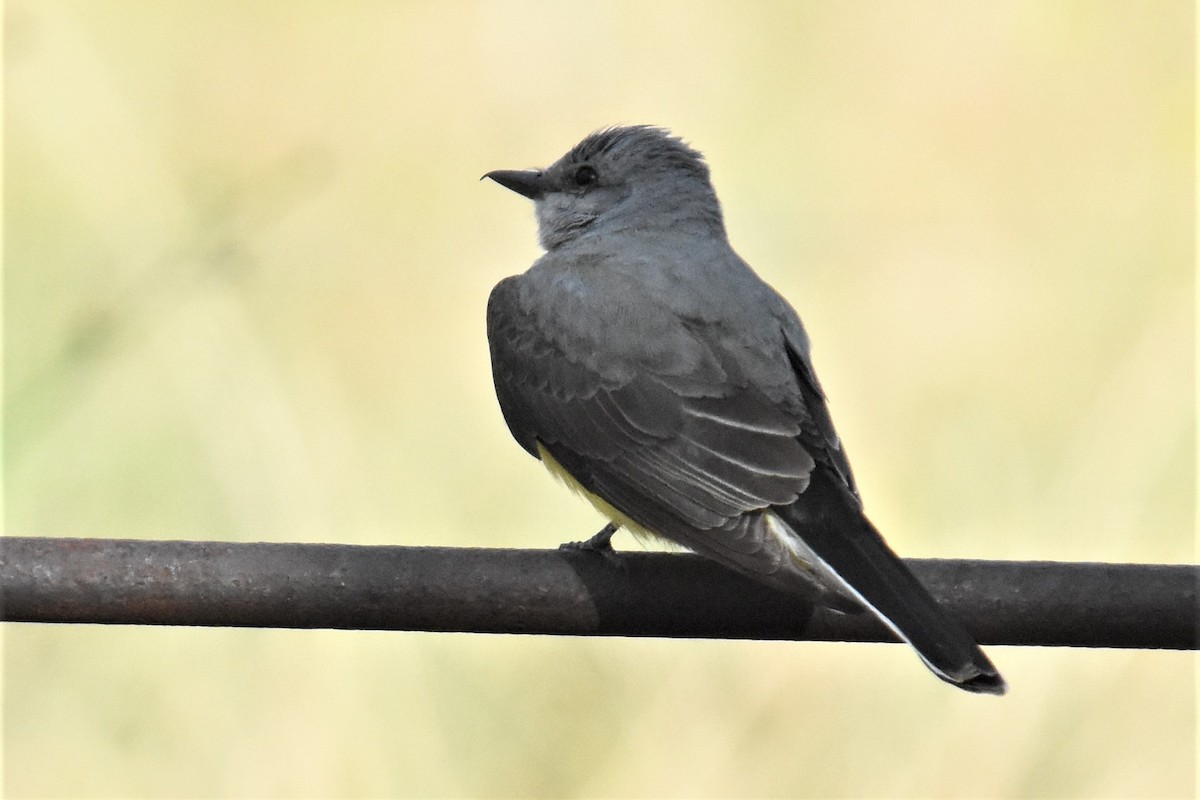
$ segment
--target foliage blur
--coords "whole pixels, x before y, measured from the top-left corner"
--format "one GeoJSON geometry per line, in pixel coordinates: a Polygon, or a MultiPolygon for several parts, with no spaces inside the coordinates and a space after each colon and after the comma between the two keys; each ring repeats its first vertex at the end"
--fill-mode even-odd
{"type": "MultiPolygon", "coordinates": [[[[491,169],[547,164],[590,130],[625,121],[667,125],[708,154],[735,248],[798,307],[816,344],[815,358],[875,523],[908,556],[1189,562],[1194,556],[1194,7],[1183,0],[1010,2],[318,2],[11,0],[5,4],[4,453],[7,533],[25,535],[547,547],[594,532],[600,521],[511,442],[492,396],[483,321],[488,289],[538,256],[528,203],[478,176],[491,169]]],[[[1196,792],[1195,658],[1191,654],[991,648],[1013,689],[1006,699],[972,697],[933,680],[909,651],[893,646],[318,632],[8,626],[4,644],[4,792],[14,797],[701,797],[1187,797],[1196,792]]]]}

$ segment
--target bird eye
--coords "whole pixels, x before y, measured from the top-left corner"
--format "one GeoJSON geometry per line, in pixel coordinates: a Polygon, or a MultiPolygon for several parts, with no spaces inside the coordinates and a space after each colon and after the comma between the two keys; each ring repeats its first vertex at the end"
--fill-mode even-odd
{"type": "Polygon", "coordinates": [[[598,177],[596,170],[589,165],[583,165],[578,167],[574,174],[574,182],[581,187],[587,186],[595,183],[598,177]]]}

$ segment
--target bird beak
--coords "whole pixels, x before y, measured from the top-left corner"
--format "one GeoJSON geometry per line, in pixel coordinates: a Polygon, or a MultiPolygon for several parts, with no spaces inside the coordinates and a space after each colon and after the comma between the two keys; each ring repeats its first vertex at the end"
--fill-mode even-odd
{"type": "Polygon", "coordinates": [[[501,185],[525,197],[535,201],[540,199],[548,193],[549,186],[544,172],[539,170],[496,170],[487,173],[480,179],[489,178],[501,185]]]}

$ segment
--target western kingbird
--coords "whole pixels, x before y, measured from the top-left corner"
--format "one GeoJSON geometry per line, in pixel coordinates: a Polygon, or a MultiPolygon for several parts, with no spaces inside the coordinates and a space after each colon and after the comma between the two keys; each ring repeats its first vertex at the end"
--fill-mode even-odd
{"type": "Polygon", "coordinates": [[[604,550],[619,525],[638,535],[672,541],[765,584],[789,591],[817,588],[825,604],[844,610],[866,608],[909,644],[937,676],[968,691],[1003,694],[1006,683],[961,623],[941,608],[869,522],[811,362],[809,339],[796,312],[737,255],[728,243],[720,207],[702,154],[661,128],[636,126],[598,130],[546,169],[491,171],[484,176],[534,201],[543,255],[527,272],[501,280],[488,298],[487,325],[496,393],[509,430],[521,446],[594,504],[612,522],[587,544],[604,550]]]}

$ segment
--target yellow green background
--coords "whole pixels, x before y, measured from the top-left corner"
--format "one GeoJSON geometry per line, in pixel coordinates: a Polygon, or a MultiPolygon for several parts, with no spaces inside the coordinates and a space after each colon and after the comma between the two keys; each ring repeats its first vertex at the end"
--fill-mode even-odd
{"type": "MultiPolygon", "coordinates": [[[[4,316],[6,532],[23,535],[545,547],[594,532],[600,521],[510,441],[492,394],[483,321],[488,289],[538,256],[529,203],[478,177],[487,170],[547,164],[592,129],[620,122],[665,124],[707,153],[735,248],[798,307],[815,342],[815,358],[873,519],[905,556],[1189,562],[1194,554],[1194,11],[1190,2],[233,2],[5,2],[4,316]]],[[[338,632],[8,625],[4,631],[4,789],[8,797],[1186,797],[1196,792],[1196,657],[1185,653],[991,647],[1012,689],[1005,699],[967,695],[937,681],[901,646],[338,632]]]]}

